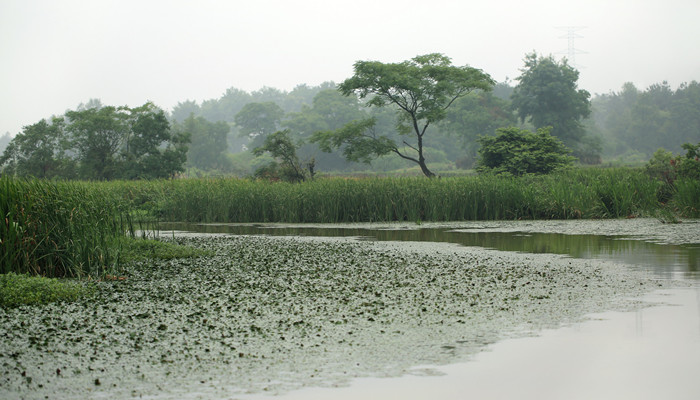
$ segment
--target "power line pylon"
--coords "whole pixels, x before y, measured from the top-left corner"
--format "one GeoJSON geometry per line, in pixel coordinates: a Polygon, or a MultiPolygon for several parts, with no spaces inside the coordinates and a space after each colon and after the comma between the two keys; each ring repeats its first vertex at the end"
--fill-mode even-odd
{"type": "Polygon", "coordinates": [[[575,48],[575,42],[574,44],[576,38],[582,38],[584,37],[576,33],[576,32],[586,28],[585,26],[568,26],[566,27],[556,27],[556,29],[563,30],[567,31],[567,35],[559,36],[560,40],[561,38],[567,39],[568,43],[568,49],[565,51],[558,51],[557,54],[566,54],[569,65],[577,69],[584,68],[576,62],[576,54],[587,54],[586,52],[575,48]]]}

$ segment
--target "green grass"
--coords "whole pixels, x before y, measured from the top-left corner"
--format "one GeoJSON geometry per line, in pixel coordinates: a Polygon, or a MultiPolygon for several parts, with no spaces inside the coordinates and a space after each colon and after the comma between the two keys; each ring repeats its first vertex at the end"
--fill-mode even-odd
{"type": "Polygon", "coordinates": [[[103,190],[128,202],[131,209],[141,209],[162,221],[209,222],[316,222],[321,223],[395,221],[448,221],[471,220],[604,218],[617,218],[650,214],[659,206],[655,198],[659,184],[637,169],[613,168],[609,169],[573,169],[542,176],[509,177],[489,175],[450,177],[431,179],[420,177],[348,178],[323,178],[298,184],[228,178],[185,179],[180,180],[119,183],[105,183],[103,190]]]}
{"type": "Polygon", "coordinates": [[[36,180],[19,180],[3,177],[0,181],[0,252],[0,273],[11,272],[52,277],[64,277],[99,276],[116,262],[116,250],[113,245],[115,239],[124,236],[127,231],[133,231],[130,215],[115,201],[94,188],[89,183],[36,180]]]}
{"type": "Polygon", "coordinates": [[[124,265],[135,261],[156,260],[168,260],[178,258],[189,258],[210,255],[208,251],[187,246],[180,245],[176,243],[158,240],[148,239],[142,239],[126,238],[119,242],[120,253],[119,254],[120,260],[124,265]]]}
{"type": "Polygon", "coordinates": [[[675,183],[675,191],[672,202],[673,206],[676,208],[680,215],[687,217],[696,218],[700,217],[700,181],[696,179],[686,178],[680,178],[675,183]]]}
{"type": "Polygon", "coordinates": [[[80,282],[61,279],[50,278],[31,276],[23,274],[16,274],[12,272],[0,275],[0,307],[14,307],[22,305],[37,305],[60,301],[74,301],[81,297],[89,294],[92,290],[80,282]]]}

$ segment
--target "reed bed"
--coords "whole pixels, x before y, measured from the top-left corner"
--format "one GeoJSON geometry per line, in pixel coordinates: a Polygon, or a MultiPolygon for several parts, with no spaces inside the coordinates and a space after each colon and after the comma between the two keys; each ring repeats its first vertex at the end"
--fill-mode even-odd
{"type": "Polygon", "coordinates": [[[96,276],[103,274],[105,269],[117,263],[118,250],[115,246],[115,240],[124,235],[130,224],[130,217],[120,205],[85,183],[73,182],[56,182],[40,180],[17,180],[2,176],[0,180],[0,211],[2,218],[0,225],[0,273],[12,273],[56,277],[73,277],[96,276]]]}
{"type": "Polygon", "coordinates": [[[680,178],[675,183],[675,191],[672,202],[675,207],[682,216],[696,218],[700,217],[700,180],[689,178],[680,178]]]}
{"type": "Polygon", "coordinates": [[[656,194],[659,184],[639,170],[620,168],[616,169],[574,169],[544,176],[508,177],[488,175],[432,179],[404,177],[388,178],[326,178],[297,184],[229,178],[105,183],[105,191],[127,203],[132,210],[140,209],[163,221],[206,222],[244,222],[336,223],[340,222],[435,221],[529,219],[615,218],[650,214],[658,205],[656,194]]]}

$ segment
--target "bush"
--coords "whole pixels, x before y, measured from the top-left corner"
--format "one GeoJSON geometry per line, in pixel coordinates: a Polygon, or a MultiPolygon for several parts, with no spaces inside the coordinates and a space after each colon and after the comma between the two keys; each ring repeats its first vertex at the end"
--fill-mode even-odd
{"type": "MultiPolygon", "coordinates": [[[[666,203],[673,199],[682,203],[677,205],[680,208],[687,210],[696,210],[689,213],[694,216],[697,211],[697,202],[688,201],[695,197],[697,184],[700,180],[700,143],[697,145],[686,143],[681,146],[687,151],[684,156],[679,155],[675,156],[669,151],[662,148],[658,149],[646,165],[646,172],[653,178],[657,179],[662,183],[657,194],[659,202],[666,203]],[[682,188],[682,195],[679,196],[678,190],[682,188]]],[[[683,214],[688,215],[688,211],[683,211],[683,214]]]]}
{"type": "Polygon", "coordinates": [[[477,172],[493,172],[497,174],[507,173],[517,176],[528,174],[546,174],[560,168],[572,165],[575,158],[569,155],[571,151],[558,139],[549,134],[549,128],[539,130],[535,133],[515,127],[499,128],[496,132],[496,136],[482,136],[478,139],[480,146],[477,172]]]}
{"type": "Polygon", "coordinates": [[[0,275],[0,306],[5,307],[12,307],[23,305],[45,304],[57,301],[74,301],[83,296],[89,293],[89,289],[77,282],[73,281],[59,280],[54,278],[34,277],[24,274],[16,274],[11,272],[9,273],[0,275]]]}

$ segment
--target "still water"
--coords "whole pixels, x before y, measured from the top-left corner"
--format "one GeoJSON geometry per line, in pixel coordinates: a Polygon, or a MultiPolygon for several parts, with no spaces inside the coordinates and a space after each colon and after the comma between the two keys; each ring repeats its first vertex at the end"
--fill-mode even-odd
{"type": "MultiPolygon", "coordinates": [[[[311,236],[355,237],[360,240],[444,242],[506,251],[559,254],[576,258],[609,260],[623,263],[659,278],[684,281],[687,287],[658,290],[639,299],[655,305],[630,312],[608,312],[590,315],[588,320],[563,327],[539,332],[536,336],[503,340],[490,346],[467,362],[444,366],[418,366],[410,374],[397,378],[361,378],[342,388],[306,388],[275,397],[281,399],[528,399],[700,399],[700,314],[700,244],[671,245],[647,242],[623,235],[604,236],[527,232],[481,232],[472,229],[434,228],[393,229],[294,227],[274,225],[212,225],[168,224],[161,226],[163,235],[169,230],[240,235],[311,236]]],[[[271,399],[270,394],[243,396],[247,399],[271,399]]]]}
{"type": "Polygon", "coordinates": [[[160,226],[164,235],[169,230],[179,230],[203,233],[225,233],[235,235],[310,236],[329,237],[355,237],[361,240],[390,241],[412,241],[452,243],[465,246],[474,246],[504,251],[511,251],[527,253],[546,253],[566,255],[576,258],[609,260],[628,264],[635,268],[647,270],[658,276],[672,279],[691,278],[700,279],[700,244],[669,245],[637,240],[628,236],[575,235],[551,233],[527,232],[484,232],[455,228],[373,229],[352,227],[346,228],[336,226],[327,228],[275,225],[207,224],[166,223],[160,226]]]}

